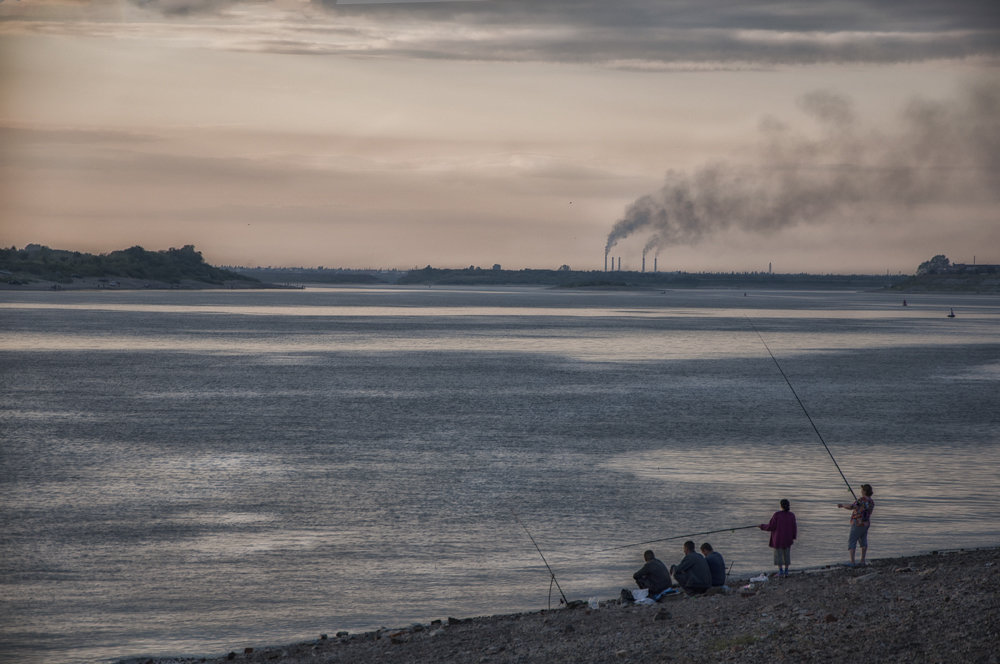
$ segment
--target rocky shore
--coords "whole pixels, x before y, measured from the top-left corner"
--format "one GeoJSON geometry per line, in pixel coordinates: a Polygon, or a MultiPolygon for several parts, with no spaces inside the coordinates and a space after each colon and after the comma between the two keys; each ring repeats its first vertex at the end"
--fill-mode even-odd
{"type": "Polygon", "coordinates": [[[920,662],[1000,663],[1000,548],[953,551],[871,561],[866,567],[831,566],[752,583],[747,580],[732,582],[729,594],[691,597],[678,596],[653,605],[621,604],[618,598],[600,601],[596,609],[585,602],[572,602],[570,607],[527,613],[463,619],[449,618],[427,624],[356,634],[340,633],[319,636],[318,640],[281,647],[243,648],[215,657],[123,660],[120,664],[180,664],[236,662],[279,664],[385,663],[406,664],[445,662],[481,664],[521,663],[634,662],[920,662]]]}

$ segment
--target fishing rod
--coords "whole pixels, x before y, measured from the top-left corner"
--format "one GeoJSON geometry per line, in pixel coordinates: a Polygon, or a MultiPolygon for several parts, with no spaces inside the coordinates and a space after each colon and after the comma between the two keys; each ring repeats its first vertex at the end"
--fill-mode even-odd
{"type": "Polygon", "coordinates": [[[759,338],[775,364],[807,418],[820,441],[823,445],[853,497],[857,500],[857,497],[824,439],[784,371],[758,329],[754,324],[752,319],[747,314],[746,319],[759,338]]]}
{"type": "Polygon", "coordinates": [[[539,554],[550,575],[550,599],[551,597],[551,590],[553,583],[559,591],[562,604],[568,605],[569,603],[551,568],[530,532],[511,507],[509,508],[514,518],[526,533],[539,554]]]}
{"type": "Polygon", "coordinates": [[[602,552],[661,542],[687,538],[703,535],[713,534],[753,528],[758,528],[758,525],[743,526],[681,535],[622,545],[599,550],[596,553],[602,552]]]}

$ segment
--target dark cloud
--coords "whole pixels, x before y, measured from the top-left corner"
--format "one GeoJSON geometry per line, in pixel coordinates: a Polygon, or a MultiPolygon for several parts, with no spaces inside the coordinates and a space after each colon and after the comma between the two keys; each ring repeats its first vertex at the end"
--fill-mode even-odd
{"type": "Polygon", "coordinates": [[[166,15],[190,15],[212,13],[222,8],[247,0],[130,0],[134,4],[143,7],[154,9],[166,15]]]}
{"type": "Polygon", "coordinates": [[[0,122],[0,143],[7,145],[28,143],[73,144],[90,144],[101,143],[112,144],[145,143],[159,140],[155,137],[144,133],[115,130],[99,130],[72,128],[41,128],[30,126],[22,126],[0,122]]]}
{"type": "Polygon", "coordinates": [[[550,0],[487,0],[459,2],[404,2],[374,3],[314,0],[319,5],[343,13],[390,16],[397,15],[443,20],[462,18],[483,25],[538,25],[641,28],[655,26],[682,29],[702,29],[713,28],[804,32],[867,31],[897,30],[916,31],[933,31],[996,27],[1000,19],[1000,9],[995,4],[976,0],[857,0],[781,2],[754,0],[550,0]]]}
{"type": "Polygon", "coordinates": [[[998,202],[1000,195],[1000,82],[975,84],[956,99],[945,101],[914,99],[902,111],[893,132],[885,133],[866,128],[857,118],[850,98],[828,91],[813,92],[800,99],[801,107],[816,124],[814,132],[794,133],[787,124],[769,119],[762,124],[761,154],[755,163],[733,162],[713,164],[691,172],[670,172],[660,189],[633,202],[607,236],[606,251],[627,238],[638,236],[644,241],[643,255],[677,244],[693,244],[708,235],[735,228],[751,232],[776,232],[800,224],[828,224],[847,219],[889,220],[904,224],[912,210],[924,206],[998,202]]]}
{"type": "MultiPolygon", "coordinates": [[[[830,62],[902,62],[1000,55],[1000,3],[975,0],[861,0],[783,2],[744,0],[602,0],[486,0],[372,3],[360,1],[312,0],[329,15],[328,39],[303,37],[300,43],[286,36],[269,42],[262,40],[245,48],[297,53],[389,55],[435,59],[590,63],[629,68],[673,68],[825,63],[830,62]],[[344,30],[356,25],[371,38],[364,41],[339,39],[344,30]]],[[[131,0],[137,4],[173,14],[211,13],[231,4],[255,0],[131,0]]],[[[307,28],[315,37],[316,25],[307,28]]]]}

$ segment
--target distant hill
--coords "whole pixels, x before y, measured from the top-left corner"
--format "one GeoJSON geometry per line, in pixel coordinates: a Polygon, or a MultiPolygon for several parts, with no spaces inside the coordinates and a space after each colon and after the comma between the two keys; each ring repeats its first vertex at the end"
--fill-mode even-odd
{"type": "Polygon", "coordinates": [[[257,279],[208,265],[192,245],[160,251],[148,251],[138,246],[101,255],[54,249],[34,243],[20,250],[16,248],[0,249],[0,280],[13,285],[26,285],[35,280],[48,281],[68,285],[80,280],[105,280],[122,279],[143,280],[160,284],[179,285],[185,281],[217,286],[239,284],[245,287],[259,284],[257,279]]]}

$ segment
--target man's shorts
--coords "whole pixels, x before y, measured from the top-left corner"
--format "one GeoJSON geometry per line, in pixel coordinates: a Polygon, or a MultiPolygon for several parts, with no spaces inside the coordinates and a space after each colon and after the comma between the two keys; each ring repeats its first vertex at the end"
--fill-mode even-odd
{"type": "Polygon", "coordinates": [[[857,544],[860,544],[863,548],[867,548],[868,544],[867,534],[870,526],[861,526],[852,524],[849,537],[849,544],[848,549],[852,550],[855,549],[857,544]]]}

